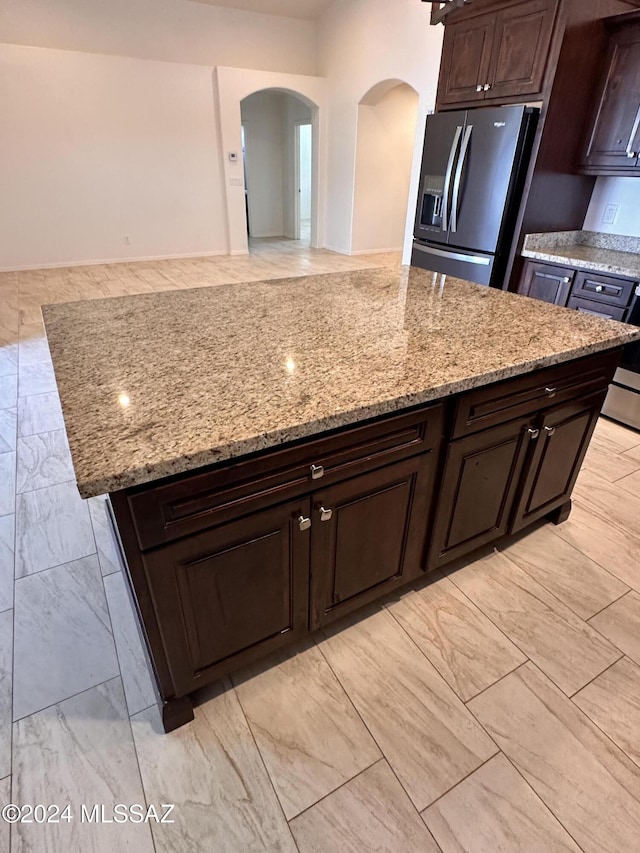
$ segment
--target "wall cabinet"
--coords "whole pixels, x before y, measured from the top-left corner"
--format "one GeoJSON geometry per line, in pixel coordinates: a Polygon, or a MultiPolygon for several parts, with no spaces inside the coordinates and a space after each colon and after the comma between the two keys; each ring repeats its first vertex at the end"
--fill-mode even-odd
{"type": "Polygon", "coordinates": [[[607,50],[604,58],[602,75],[594,101],[594,106],[585,134],[585,141],[580,160],[582,170],[592,174],[625,175],[640,175],[640,17],[636,12],[608,23],[609,37],[607,50]]]}
{"type": "Polygon", "coordinates": [[[439,109],[477,102],[503,102],[507,99],[529,97],[541,93],[549,54],[558,4],[557,0],[522,0],[518,2],[503,3],[481,14],[469,14],[466,10],[459,20],[454,12],[446,23],[437,102],[439,109]]]}
{"type": "Polygon", "coordinates": [[[481,387],[417,409],[201,470],[114,493],[110,497],[130,590],[158,688],[165,731],[193,719],[190,693],[448,562],[546,515],[564,513],[598,413],[620,355],[615,350],[481,387]]]}

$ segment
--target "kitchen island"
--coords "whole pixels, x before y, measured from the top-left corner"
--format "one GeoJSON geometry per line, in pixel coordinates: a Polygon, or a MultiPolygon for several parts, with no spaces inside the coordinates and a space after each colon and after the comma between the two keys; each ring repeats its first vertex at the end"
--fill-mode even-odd
{"type": "Polygon", "coordinates": [[[193,718],[189,693],[325,625],[344,614],[543,517],[562,520],[622,345],[640,338],[640,330],[439,275],[406,268],[401,271],[379,269],[45,306],[43,312],[78,485],[83,498],[109,492],[130,589],[157,684],[166,731],[193,718]]]}

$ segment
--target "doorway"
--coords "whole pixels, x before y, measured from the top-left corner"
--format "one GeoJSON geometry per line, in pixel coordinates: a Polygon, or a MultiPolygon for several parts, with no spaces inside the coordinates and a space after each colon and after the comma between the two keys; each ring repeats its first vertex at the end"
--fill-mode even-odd
{"type": "Polygon", "coordinates": [[[265,89],[243,98],[240,105],[245,176],[245,207],[250,239],[249,252],[268,241],[296,240],[309,247],[314,231],[314,182],[313,116],[311,107],[302,99],[290,92],[276,89],[265,89]]]}
{"type": "Polygon", "coordinates": [[[295,219],[295,225],[296,239],[309,243],[311,234],[312,188],[312,123],[297,123],[296,125],[296,147],[295,152],[297,185],[295,219]]]}

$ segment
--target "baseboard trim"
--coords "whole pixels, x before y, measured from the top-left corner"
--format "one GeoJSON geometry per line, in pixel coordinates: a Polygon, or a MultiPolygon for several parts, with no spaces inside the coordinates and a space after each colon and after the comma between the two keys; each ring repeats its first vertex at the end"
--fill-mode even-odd
{"type": "Polygon", "coordinates": [[[195,253],[187,253],[131,257],[94,260],[60,262],[8,267],[0,267],[0,272],[13,272],[46,269],[52,269],[72,267],[95,266],[100,265],[165,260],[176,260],[193,258],[216,257],[232,254],[246,254],[246,252],[230,252],[222,250],[195,253]]]}
{"type": "Polygon", "coordinates": [[[381,254],[403,252],[403,246],[399,246],[401,247],[383,249],[367,250],[356,250],[351,252],[351,255],[355,256],[362,255],[372,255],[381,254]]]}

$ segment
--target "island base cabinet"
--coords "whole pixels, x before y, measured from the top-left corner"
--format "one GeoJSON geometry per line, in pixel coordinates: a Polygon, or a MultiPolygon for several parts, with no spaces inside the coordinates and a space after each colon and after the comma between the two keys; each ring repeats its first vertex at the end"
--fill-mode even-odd
{"type": "MultiPolygon", "coordinates": [[[[607,392],[597,392],[551,410],[543,416],[524,477],[521,493],[518,499],[510,532],[517,532],[562,506],[567,506],[607,392]]],[[[561,514],[557,520],[562,520],[561,514]]]]}
{"type": "Polygon", "coordinates": [[[267,509],[143,555],[144,570],[162,634],[162,640],[176,695],[186,694],[255,658],[259,654],[267,654],[308,631],[309,498],[267,509]]]}
{"type": "Polygon", "coordinates": [[[311,551],[311,609],[310,628],[315,629],[417,577],[422,574],[427,524],[433,491],[436,454],[426,453],[317,492],[313,495],[311,551]]]}
{"type": "Polygon", "coordinates": [[[515,420],[452,442],[448,449],[428,559],[428,569],[432,570],[491,542],[507,532],[514,500],[533,431],[532,417],[515,420]]]}

